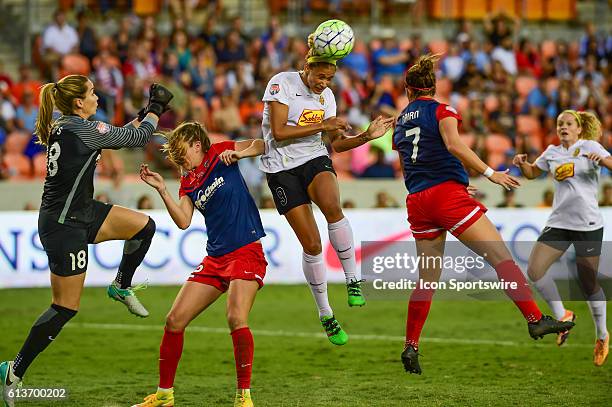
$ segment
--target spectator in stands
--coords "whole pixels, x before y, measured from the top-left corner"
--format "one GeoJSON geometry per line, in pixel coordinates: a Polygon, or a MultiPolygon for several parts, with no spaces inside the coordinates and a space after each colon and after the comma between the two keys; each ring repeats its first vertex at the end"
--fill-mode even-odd
{"type": "Polygon", "coordinates": [[[342,204],[342,208],[345,209],[351,209],[356,208],[355,202],[347,198],[342,204]]]}
{"type": "Polygon", "coordinates": [[[515,149],[511,149],[505,152],[505,161],[500,164],[495,170],[498,171],[504,171],[508,170],[509,174],[516,177],[521,177],[522,175],[519,168],[513,165],[512,161],[515,154],[515,149]]]}
{"type": "MultiPolygon", "coordinates": [[[[4,161],[4,155],[5,155],[3,146],[0,142],[0,181],[5,180],[9,178],[9,171],[8,167],[4,161]]],[[[1,133],[2,129],[0,129],[1,133]]]]}
{"type": "Polygon", "coordinates": [[[128,57],[128,53],[129,45],[134,38],[134,31],[132,28],[132,22],[131,17],[128,16],[121,18],[121,19],[118,31],[114,37],[114,42],[116,49],[117,54],[121,64],[124,64],[128,57]]]}
{"type": "Polygon", "coordinates": [[[386,162],[385,153],[381,148],[375,146],[371,146],[370,151],[374,154],[376,158],[374,163],[367,167],[361,175],[361,178],[395,178],[395,172],[393,166],[386,162]]]}
{"type": "Polygon", "coordinates": [[[23,95],[26,90],[29,90],[33,95],[33,100],[35,105],[38,106],[40,101],[39,102],[40,88],[43,83],[37,80],[31,78],[31,70],[30,65],[22,64],[19,69],[19,81],[12,86],[11,91],[16,100],[17,103],[23,103],[23,95]]]}
{"type": "Polygon", "coordinates": [[[96,84],[96,92],[99,97],[99,105],[105,112],[112,121],[115,116],[115,106],[121,104],[123,95],[124,81],[123,74],[117,65],[118,60],[105,50],[100,53],[96,60],[95,68],[96,84]]]}
{"type": "Polygon", "coordinates": [[[612,183],[607,183],[603,184],[602,191],[602,198],[599,204],[600,207],[606,207],[612,206],[612,183]]]}
{"type": "Polygon", "coordinates": [[[497,108],[490,113],[488,123],[489,123],[491,132],[496,133],[503,134],[511,138],[514,143],[516,136],[516,116],[512,104],[512,100],[508,94],[503,93],[499,95],[497,108]]]}
{"type": "Polygon", "coordinates": [[[538,206],[538,207],[543,208],[548,208],[553,206],[554,195],[554,191],[550,188],[547,188],[544,192],[542,197],[542,201],[538,206]]]}
{"type": "Polygon", "coordinates": [[[233,138],[237,138],[239,135],[243,125],[240,115],[239,109],[233,96],[228,93],[224,93],[220,99],[220,107],[213,112],[212,117],[214,128],[218,131],[233,138]]]}
{"type": "Polygon", "coordinates": [[[515,202],[515,191],[514,189],[510,189],[508,190],[504,189],[503,192],[504,200],[495,207],[500,208],[521,208],[525,206],[523,205],[515,202]]]}
{"type": "Polygon", "coordinates": [[[385,36],[382,40],[383,46],[372,53],[372,58],[374,69],[374,73],[375,81],[379,81],[383,75],[389,75],[395,80],[400,79],[406,70],[406,64],[408,60],[408,55],[400,50],[397,44],[393,30],[391,30],[385,33],[385,36]]]}
{"type": "Polygon", "coordinates": [[[602,73],[598,71],[598,63],[596,57],[592,55],[588,55],[586,59],[583,68],[576,73],[576,77],[579,81],[583,82],[590,76],[591,81],[592,79],[594,87],[600,88],[604,82],[605,79],[602,73]]]}
{"type": "Polygon", "coordinates": [[[137,209],[142,210],[150,210],[154,209],[153,201],[152,200],[150,196],[146,194],[145,194],[141,196],[140,196],[137,201],[137,209]]]}
{"type": "Polygon", "coordinates": [[[176,55],[178,62],[180,72],[187,70],[191,63],[192,57],[191,51],[189,47],[189,40],[188,36],[186,32],[182,30],[178,30],[173,33],[172,38],[172,43],[169,52],[170,52],[176,55]]]}
{"type": "Polygon", "coordinates": [[[470,132],[479,135],[487,134],[488,132],[487,119],[485,115],[483,100],[478,97],[474,97],[469,100],[468,108],[463,117],[463,130],[466,132],[470,132]]]}
{"type": "Polygon", "coordinates": [[[97,40],[96,35],[94,31],[91,27],[85,11],[80,11],[77,16],[77,30],[79,41],[79,53],[87,57],[91,62],[97,53],[97,40]]]}
{"type": "Polygon", "coordinates": [[[42,37],[42,53],[46,63],[50,71],[51,79],[54,80],[57,78],[59,65],[62,57],[68,54],[77,52],[79,45],[79,37],[77,32],[73,27],[66,23],[65,13],[59,9],[54,13],[54,22],[49,26],[45,30],[42,37]]]}
{"type": "MultiPolygon", "coordinates": [[[[505,39],[510,38],[512,41],[512,30],[510,26],[510,18],[502,12],[496,15],[488,14],[483,21],[485,34],[490,42],[495,46],[501,45],[505,39]]],[[[516,32],[520,26],[520,21],[518,18],[514,20],[515,30],[516,32]]]]}
{"type": "Polygon", "coordinates": [[[0,93],[7,89],[11,89],[13,85],[13,82],[11,77],[8,73],[4,71],[4,68],[2,60],[0,60],[0,93]]]}
{"type": "Polygon", "coordinates": [[[17,108],[16,113],[16,128],[24,131],[29,134],[33,134],[35,127],[36,119],[38,115],[39,109],[34,102],[34,95],[30,89],[26,89],[22,95],[23,101],[17,108]]]}
{"type": "Polygon", "coordinates": [[[9,99],[10,93],[9,95],[8,86],[4,83],[0,83],[0,123],[7,133],[9,133],[15,129],[16,110],[13,105],[9,99]]]}
{"type": "Polygon", "coordinates": [[[376,200],[374,208],[395,208],[399,207],[399,206],[396,200],[392,197],[385,191],[379,191],[376,195],[376,200]]]}
{"type": "Polygon", "coordinates": [[[521,110],[520,114],[529,114],[535,117],[543,117],[545,112],[551,101],[550,100],[547,95],[546,87],[546,83],[543,81],[538,81],[537,86],[532,89],[529,93],[521,110]]]}
{"type": "Polygon", "coordinates": [[[245,45],[242,40],[239,33],[235,31],[230,31],[219,47],[217,49],[217,60],[219,64],[223,64],[228,70],[236,70],[238,62],[246,60],[246,50],[245,45]]]}
{"type": "Polygon", "coordinates": [[[368,77],[370,70],[369,61],[366,44],[361,40],[357,39],[353,50],[348,56],[339,61],[339,66],[344,68],[345,67],[357,74],[360,79],[364,80],[368,77]]]}
{"type": "Polygon", "coordinates": [[[38,211],[38,208],[36,204],[30,201],[29,201],[25,203],[23,209],[25,211],[38,211]]]}
{"type": "Polygon", "coordinates": [[[525,74],[539,78],[542,72],[542,67],[538,50],[528,38],[522,38],[519,43],[518,49],[516,52],[516,63],[519,74],[525,74]]]}
{"type": "Polygon", "coordinates": [[[507,73],[514,76],[518,73],[516,56],[513,47],[513,41],[511,36],[507,36],[503,38],[500,44],[494,48],[490,58],[495,61],[499,61],[504,69],[507,73]]]}
{"type": "Polygon", "coordinates": [[[448,77],[452,82],[457,82],[461,77],[464,72],[465,68],[465,63],[464,59],[460,55],[459,51],[459,47],[456,43],[451,44],[448,53],[440,63],[440,68],[444,76],[448,77]]]}
{"type": "Polygon", "coordinates": [[[214,94],[214,84],[215,72],[216,56],[211,45],[207,45],[198,52],[190,70],[191,79],[193,88],[197,94],[205,99],[209,104],[214,94]]]}
{"type": "Polygon", "coordinates": [[[216,48],[219,41],[221,37],[217,29],[217,19],[213,16],[209,16],[204,25],[203,30],[199,36],[199,38],[203,40],[206,44],[209,44],[216,48]]]}
{"type": "MultiPolygon", "coordinates": [[[[132,193],[129,187],[125,185],[124,181],[125,179],[125,175],[122,168],[116,166],[110,170],[111,184],[110,189],[106,192],[110,201],[115,205],[128,206],[134,201],[130,198],[132,193]]],[[[111,158],[112,162],[114,160],[111,158]]]]}

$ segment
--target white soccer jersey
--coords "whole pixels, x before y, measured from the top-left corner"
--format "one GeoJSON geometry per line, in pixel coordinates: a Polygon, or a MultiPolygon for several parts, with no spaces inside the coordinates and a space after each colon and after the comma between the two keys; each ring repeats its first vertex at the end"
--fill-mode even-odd
{"type": "Polygon", "coordinates": [[[273,173],[297,167],[316,157],[328,155],[328,151],[322,140],[320,133],[305,137],[283,141],[276,141],[272,135],[270,123],[271,115],[269,102],[275,101],[288,106],[288,118],[287,125],[294,126],[301,126],[319,123],[328,118],[336,116],[336,104],[332,90],[327,87],[320,95],[311,92],[303,82],[298,72],[282,72],[272,77],[267,86],[262,101],[266,102],[264,107],[262,127],[265,144],[265,151],[260,160],[258,168],[267,173],[273,173]]]}
{"type": "Polygon", "coordinates": [[[604,158],[611,155],[596,141],[580,139],[567,149],[561,145],[557,146],[550,145],[536,161],[535,165],[543,171],[551,172],[555,189],[553,205],[553,210],[545,226],[576,231],[592,231],[603,227],[603,220],[597,201],[600,173],[601,167],[585,157],[589,153],[595,153],[604,158]]]}

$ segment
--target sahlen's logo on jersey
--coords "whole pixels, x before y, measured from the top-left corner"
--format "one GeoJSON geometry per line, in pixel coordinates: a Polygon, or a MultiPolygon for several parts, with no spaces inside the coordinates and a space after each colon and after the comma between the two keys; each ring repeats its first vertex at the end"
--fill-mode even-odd
{"type": "Polygon", "coordinates": [[[318,110],[304,109],[297,123],[298,126],[304,126],[319,123],[323,121],[324,114],[324,110],[318,110]]]}
{"type": "Polygon", "coordinates": [[[275,95],[275,94],[279,93],[280,89],[280,85],[278,84],[271,84],[270,89],[269,91],[271,95],[275,95]]]}
{"type": "Polygon", "coordinates": [[[567,164],[563,164],[556,168],[555,173],[555,178],[557,181],[561,181],[574,176],[574,163],[565,163],[567,164]]]}
{"type": "Polygon", "coordinates": [[[199,209],[203,210],[207,202],[214,194],[218,189],[224,185],[224,177],[216,177],[210,185],[204,190],[198,191],[197,198],[194,204],[199,209]]]}

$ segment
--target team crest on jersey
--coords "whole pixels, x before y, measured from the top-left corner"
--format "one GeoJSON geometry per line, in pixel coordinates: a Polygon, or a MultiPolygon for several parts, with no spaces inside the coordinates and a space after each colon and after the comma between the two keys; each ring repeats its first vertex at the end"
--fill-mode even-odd
{"type": "Polygon", "coordinates": [[[324,97],[322,96],[324,95],[320,95],[319,100],[320,104],[323,105],[324,105],[325,101],[324,97]]]}
{"type": "Polygon", "coordinates": [[[558,181],[562,181],[566,179],[574,176],[574,163],[565,163],[567,164],[563,164],[556,168],[555,173],[555,179],[558,181]]]}
{"type": "Polygon", "coordinates": [[[298,126],[305,126],[322,122],[324,115],[324,110],[320,110],[304,109],[297,123],[298,126]]]}
{"type": "Polygon", "coordinates": [[[271,95],[275,95],[275,94],[279,93],[280,89],[280,85],[278,84],[271,84],[270,89],[269,91],[271,95]]]}
{"type": "Polygon", "coordinates": [[[110,131],[110,126],[107,124],[102,122],[98,122],[96,129],[100,132],[98,133],[104,134],[110,131]]]}
{"type": "Polygon", "coordinates": [[[573,157],[578,157],[580,153],[580,148],[576,148],[573,153],[573,157]]]}

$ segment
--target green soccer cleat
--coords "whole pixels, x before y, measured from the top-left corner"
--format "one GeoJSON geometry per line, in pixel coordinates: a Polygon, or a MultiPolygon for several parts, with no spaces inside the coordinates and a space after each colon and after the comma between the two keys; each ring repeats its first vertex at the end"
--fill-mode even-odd
{"type": "Polygon", "coordinates": [[[331,316],[325,316],[320,319],[323,327],[327,335],[330,342],[336,345],[342,345],[346,344],[348,340],[348,336],[344,330],[341,327],[339,323],[333,315],[331,316]]]}
{"type": "Polygon", "coordinates": [[[145,284],[140,284],[136,286],[125,289],[121,289],[119,285],[115,280],[108,286],[107,293],[110,298],[125,304],[129,311],[135,315],[144,318],[149,316],[149,313],[146,309],[140,302],[136,296],[135,291],[143,290],[148,286],[145,284]]]}
{"type": "Polygon", "coordinates": [[[0,380],[2,384],[2,407],[13,407],[15,404],[14,395],[12,394],[16,389],[21,388],[22,384],[21,380],[17,377],[12,374],[13,361],[5,361],[0,364],[0,380]],[[12,383],[8,384],[10,380],[12,383]]]}
{"type": "Polygon", "coordinates": [[[360,307],[365,305],[366,301],[361,289],[361,284],[365,280],[352,280],[347,284],[348,302],[349,307],[356,307],[356,306],[360,307]]]}

